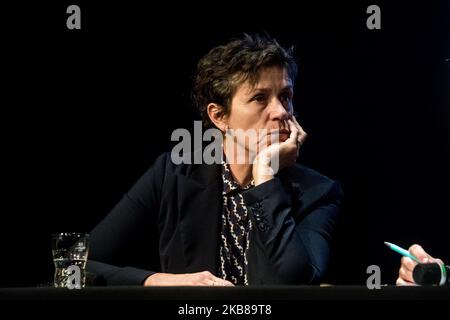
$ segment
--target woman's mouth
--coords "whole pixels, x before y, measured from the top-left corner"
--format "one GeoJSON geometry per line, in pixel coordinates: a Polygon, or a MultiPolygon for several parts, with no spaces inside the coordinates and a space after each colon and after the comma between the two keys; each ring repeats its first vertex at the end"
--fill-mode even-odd
{"type": "Polygon", "coordinates": [[[279,132],[279,141],[282,142],[286,141],[289,137],[290,135],[290,131],[286,129],[280,129],[279,132]]]}

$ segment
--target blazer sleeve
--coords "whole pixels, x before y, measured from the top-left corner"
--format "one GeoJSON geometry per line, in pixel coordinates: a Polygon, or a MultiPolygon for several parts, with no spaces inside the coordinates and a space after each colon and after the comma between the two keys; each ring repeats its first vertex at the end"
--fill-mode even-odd
{"type": "Polygon", "coordinates": [[[111,211],[90,233],[90,249],[87,270],[95,278],[94,283],[110,285],[142,285],[145,279],[156,271],[146,270],[153,264],[155,268],[159,268],[159,259],[153,255],[158,252],[157,248],[151,248],[158,241],[154,241],[157,236],[156,227],[161,192],[164,181],[164,176],[167,154],[163,154],[156,160],[154,164],[137,182],[111,211]],[[131,267],[128,265],[142,266],[142,268],[131,267]]]}
{"type": "Polygon", "coordinates": [[[319,283],[324,274],[329,258],[332,235],[340,208],[342,193],[339,183],[328,179],[307,191],[302,197],[308,198],[320,196],[308,208],[302,207],[295,209],[291,204],[289,195],[284,189],[279,179],[274,178],[244,193],[244,199],[248,208],[253,224],[251,232],[251,244],[249,248],[249,262],[248,271],[250,284],[314,284],[319,283]]]}

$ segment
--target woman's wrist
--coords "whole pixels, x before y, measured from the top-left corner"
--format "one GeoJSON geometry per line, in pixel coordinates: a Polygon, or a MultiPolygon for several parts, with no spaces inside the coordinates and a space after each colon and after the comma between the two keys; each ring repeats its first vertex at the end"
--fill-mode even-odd
{"type": "Polygon", "coordinates": [[[164,275],[163,273],[155,273],[146,278],[144,282],[144,286],[153,286],[158,285],[159,281],[164,275]]]}
{"type": "Polygon", "coordinates": [[[273,170],[270,166],[256,162],[255,162],[253,166],[253,172],[252,172],[255,185],[256,186],[260,185],[261,184],[274,178],[274,174],[273,170]]]}

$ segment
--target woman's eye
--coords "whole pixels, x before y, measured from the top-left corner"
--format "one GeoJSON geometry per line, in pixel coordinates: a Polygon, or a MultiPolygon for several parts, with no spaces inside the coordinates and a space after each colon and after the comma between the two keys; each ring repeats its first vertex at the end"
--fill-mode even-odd
{"type": "Polygon", "coordinates": [[[263,94],[259,94],[259,95],[254,96],[252,100],[259,102],[260,102],[260,103],[265,101],[266,99],[266,98],[263,94]]]}
{"type": "Polygon", "coordinates": [[[290,94],[284,94],[281,96],[281,100],[287,102],[291,101],[291,98],[290,94]]]}

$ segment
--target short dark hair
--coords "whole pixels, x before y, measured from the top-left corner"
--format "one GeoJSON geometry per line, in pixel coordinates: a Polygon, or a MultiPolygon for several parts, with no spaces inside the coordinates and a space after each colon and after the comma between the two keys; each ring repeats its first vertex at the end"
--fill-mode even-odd
{"type": "Polygon", "coordinates": [[[286,49],[280,46],[275,39],[266,34],[262,35],[252,35],[244,34],[242,38],[235,39],[224,45],[218,46],[209,51],[198,63],[192,94],[194,101],[201,114],[205,126],[210,127],[213,125],[207,113],[207,106],[211,103],[215,103],[223,107],[219,115],[228,115],[232,98],[238,86],[248,80],[254,85],[258,82],[261,69],[267,67],[276,66],[285,67],[292,82],[294,82],[297,75],[297,64],[293,55],[293,47],[286,49]]]}

